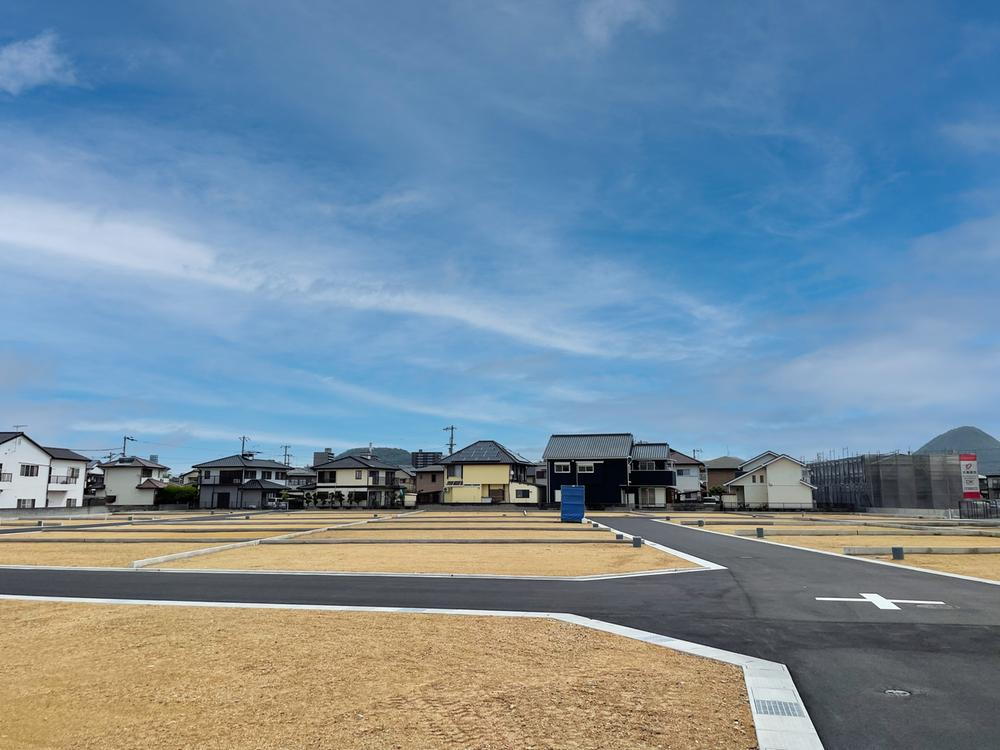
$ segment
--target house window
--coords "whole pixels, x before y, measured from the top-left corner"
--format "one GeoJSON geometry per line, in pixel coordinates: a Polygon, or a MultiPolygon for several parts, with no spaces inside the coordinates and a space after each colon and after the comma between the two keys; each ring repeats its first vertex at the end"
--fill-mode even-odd
{"type": "Polygon", "coordinates": [[[654,471],[656,468],[655,461],[638,461],[636,465],[636,471],[654,471]]]}
{"type": "Polygon", "coordinates": [[[66,471],[68,471],[67,476],[68,476],[74,479],[78,478],[80,470],[78,467],[71,467],[66,471]]]}
{"type": "Polygon", "coordinates": [[[244,479],[257,479],[257,470],[245,470],[244,475],[244,479]]]}
{"type": "Polygon", "coordinates": [[[369,471],[369,483],[374,484],[379,484],[379,471],[369,471]]]}
{"type": "Polygon", "coordinates": [[[515,489],[515,497],[518,498],[525,498],[525,499],[530,497],[530,492],[525,489],[515,489]]]}
{"type": "Polygon", "coordinates": [[[765,483],[765,474],[764,476],[763,474],[759,476],[759,483],[765,483]]]}
{"type": "Polygon", "coordinates": [[[287,472],[281,471],[275,473],[275,478],[279,480],[286,480],[287,478],[287,472]]]}
{"type": "Polygon", "coordinates": [[[142,468],[141,471],[141,477],[145,478],[149,478],[152,477],[152,469],[150,468],[142,468]]]}
{"type": "Polygon", "coordinates": [[[463,466],[460,464],[449,464],[447,468],[447,477],[452,478],[463,478],[463,466]]]}
{"type": "Polygon", "coordinates": [[[577,463],[577,469],[579,473],[594,473],[594,463],[577,463]]]}
{"type": "Polygon", "coordinates": [[[35,507],[35,498],[18,498],[17,501],[17,508],[22,509],[35,507]]]}
{"type": "Polygon", "coordinates": [[[752,483],[756,483],[757,481],[757,477],[756,475],[752,475],[752,483]]]}
{"type": "Polygon", "coordinates": [[[68,498],[66,501],[66,507],[76,507],[77,502],[75,498],[68,498]]]}
{"type": "Polygon", "coordinates": [[[554,463],[554,473],[571,473],[571,467],[570,463],[554,463]]]}
{"type": "Polygon", "coordinates": [[[262,471],[262,479],[267,480],[271,480],[272,478],[272,472],[270,471],[262,471]]]}
{"type": "Polygon", "coordinates": [[[536,479],[546,479],[546,469],[536,469],[535,474],[536,479]]]}
{"type": "Polygon", "coordinates": [[[203,470],[202,475],[203,479],[210,479],[211,477],[211,470],[203,470]]]}
{"type": "Polygon", "coordinates": [[[438,481],[437,474],[435,473],[430,475],[430,481],[433,483],[438,481]]]}
{"type": "Polygon", "coordinates": [[[355,479],[358,480],[362,479],[362,470],[356,470],[355,475],[355,479]]]}
{"type": "MultiPolygon", "coordinates": [[[[39,465],[22,464],[20,468],[20,476],[25,477],[34,477],[38,476],[39,465]]],[[[31,506],[17,506],[20,507],[34,507],[33,503],[31,506]]]]}

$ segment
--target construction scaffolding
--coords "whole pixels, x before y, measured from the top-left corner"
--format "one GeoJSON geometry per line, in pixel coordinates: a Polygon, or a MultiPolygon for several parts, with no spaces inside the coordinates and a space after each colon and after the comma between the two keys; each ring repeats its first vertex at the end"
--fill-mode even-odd
{"type": "Polygon", "coordinates": [[[860,510],[885,508],[930,509],[957,509],[962,498],[961,469],[958,454],[936,453],[926,454],[892,453],[888,454],[865,454],[836,459],[815,461],[809,464],[810,480],[815,487],[814,500],[818,508],[849,510],[860,510]]]}

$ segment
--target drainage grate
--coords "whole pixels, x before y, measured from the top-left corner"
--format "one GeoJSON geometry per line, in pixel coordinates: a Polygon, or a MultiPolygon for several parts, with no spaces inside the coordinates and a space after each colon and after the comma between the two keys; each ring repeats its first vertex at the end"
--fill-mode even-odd
{"type": "Polygon", "coordinates": [[[804,715],[801,707],[798,703],[776,700],[767,700],[755,699],[755,706],[758,713],[768,715],[781,716],[800,717],[804,715]]]}

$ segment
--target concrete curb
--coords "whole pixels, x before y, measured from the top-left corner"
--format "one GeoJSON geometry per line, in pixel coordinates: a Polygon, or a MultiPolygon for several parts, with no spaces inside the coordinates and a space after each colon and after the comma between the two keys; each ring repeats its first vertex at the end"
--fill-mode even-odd
{"type": "Polygon", "coordinates": [[[738,666],[742,669],[760,750],[823,750],[822,743],[787,668],[782,664],[679,639],[568,613],[494,610],[382,607],[362,607],[335,605],[314,605],[126,599],[108,599],[14,595],[0,595],[3,600],[68,602],[82,604],[172,606],[215,608],[272,609],[337,612],[365,612],[526,618],[554,620],[647,643],[653,645],[738,666]]]}
{"type": "MultiPolygon", "coordinates": [[[[679,558],[695,563],[705,570],[726,570],[726,567],[718,564],[659,544],[643,538],[642,543],[645,545],[679,558]]],[[[599,522],[585,516],[582,522],[595,524],[600,528],[622,535],[625,540],[631,541],[635,536],[623,531],[599,522]]],[[[670,523],[663,521],[657,521],[663,523],[670,523]]],[[[651,518],[647,520],[658,520],[651,518]]]]}
{"type": "Polygon", "coordinates": [[[613,539],[486,539],[328,539],[330,538],[305,540],[295,539],[269,538],[260,541],[265,545],[292,544],[336,544],[345,545],[372,544],[376,545],[389,544],[466,544],[489,545],[518,544],[553,544],[557,545],[576,544],[599,545],[620,543],[613,539]]]}
{"type": "MultiPolygon", "coordinates": [[[[953,554],[1000,554],[1000,546],[995,547],[902,547],[904,554],[924,554],[933,555],[940,554],[944,555],[953,554]]],[[[893,547],[874,547],[850,546],[842,548],[845,555],[891,555],[893,547]]]]}

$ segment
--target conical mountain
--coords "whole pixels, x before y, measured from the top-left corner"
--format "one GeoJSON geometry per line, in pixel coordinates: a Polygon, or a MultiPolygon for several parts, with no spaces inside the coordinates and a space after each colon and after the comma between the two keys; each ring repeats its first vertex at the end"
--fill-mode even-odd
{"type": "Polygon", "coordinates": [[[961,453],[976,453],[978,460],[978,466],[980,474],[1000,474],[1000,441],[984,431],[974,426],[962,426],[948,431],[937,436],[916,451],[916,453],[948,452],[961,453]]]}

